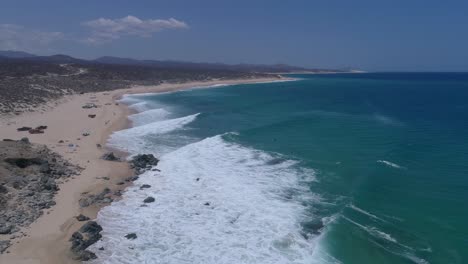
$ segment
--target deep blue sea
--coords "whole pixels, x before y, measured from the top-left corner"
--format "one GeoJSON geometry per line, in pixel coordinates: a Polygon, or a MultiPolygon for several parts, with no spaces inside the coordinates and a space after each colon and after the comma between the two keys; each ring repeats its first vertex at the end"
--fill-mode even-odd
{"type": "Polygon", "coordinates": [[[108,144],[134,154],[151,152],[161,159],[158,170],[145,173],[125,193],[122,199],[105,208],[99,213],[98,221],[104,227],[103,240],[92,246],[99,263],[197,263],[201,264],[244,263],[342,263],[346,264],[411,263],[468,263],[468,73],[364,73],[358,74],[292,75],[296,81],[223,86],[159,94],[131,95],[121,100],[139,112],[129,117],[134,127],[113,134],[108,144]],[[142,200],[148,196],[156,197],[156,202],[143,206],[142,200]],[[128,240],[123,236],[132,232],[137,233],[138,239],[128,240]],[[150,184],[152,188],[140,190],[141,184],[150,184]]]}

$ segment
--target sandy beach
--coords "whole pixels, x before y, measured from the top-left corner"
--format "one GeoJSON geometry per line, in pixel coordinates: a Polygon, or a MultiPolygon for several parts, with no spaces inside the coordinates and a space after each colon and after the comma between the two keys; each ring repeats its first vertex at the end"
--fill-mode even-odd
{"type": "MultiPolygon", "coordinates": [[[[100,208],[95,205],[84,208],[80,208],[79,201],[83,194],[89,194],[98,193],[108,186],[113,192],[129,185],[116,185],[116,183],[133,174],[127,162],[102,161],[101,156],[108,150],[105,146],[108,136],[114,131],[123,129],[129,126],[127,117],[131,112],[126,106],[115,102],[124,94],[165,92],[221,84],[233,84],[277,81],[277,78],[263,78],[261,79],[231,80],[224,80],[204,82],[192,82],[180,84],[163,84],[156,86],[142,86],[97,93],[90,93],[67,96],[56,102],[45,111],[25,113],[21,115],[10,117],[2,117],[0,121],[0,139],[7,138],[17,140],[27,136],[32,143],[44,144],[74,164],[83,168],[81,174],[66,180],[55,197],[56,205],[49,209],[28,228],[21,230],[27,235],[12,240],[12,246],[8,249],[8,253],[0,254],[0,263],[78,263],[71,256],[69,239],[72,233],[79,229],[85,222],[78,222],[75,217],[80,214],[95,218],[100,208]],[[32,134],[17,131],[17,127],[28,126],[35,127],[41,125],[48,126],[44,134],[32,134]],[[81,107],[88,103],[97,104],[97,108],[85,109],[81,107]],[[95,118],[87,117],[95,114],[95,118]],[[110,180],[102,180],[106,176],[110,180]],[[103,145],[101,149],[97,144],[103,145]],[[82,135],[89,132],[87,136],[82,135]]],[[[118,155],[124,156],[125,152],[118,155]]]]}

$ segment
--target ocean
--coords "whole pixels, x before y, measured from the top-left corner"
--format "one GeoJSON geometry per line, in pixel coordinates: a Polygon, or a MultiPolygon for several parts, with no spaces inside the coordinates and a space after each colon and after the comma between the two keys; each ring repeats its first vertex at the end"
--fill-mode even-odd
{"type": "Polygon", "coordinates": [[[347,264],[406,263],[468,263],[468,73],[364,73],[360,74],[291,75],[298,80],[244,85],[225,85],[158,94],[127,95],[121,101],[139,112],[129,117],[133,124],[131,128],[113,133],[108,145],[134,154],[151,153],[160,158],[159,171],[147,171],[124,193],[123,198],[100,210],[97,221],[103,226],[103,239],[90,248],[99,257],[94,263],[195,263],[199,264],[246,263],[343,263],[347,264]],[[155,202],[142,206],[147,196],[155,196],[155,202]],[[123,236],[136,232],[137,238],[131,241],[123,236]],[[140,190],[141,184],[150,184],[152,188],[140,190]]]}

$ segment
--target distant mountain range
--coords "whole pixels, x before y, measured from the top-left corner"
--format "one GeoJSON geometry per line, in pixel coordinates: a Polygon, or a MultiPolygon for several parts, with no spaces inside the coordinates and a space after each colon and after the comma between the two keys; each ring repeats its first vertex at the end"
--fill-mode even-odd
{"type": "Polygon", "coordinates": [[[0,62],[21,60],[22,61],[29,61],[49,63],[70,64],[100,64],[123,65],[133,65],[169,69],[194,69],[217,70],[252,72],[271,73],[313,72],[348,72],[348,70],[324,69],[314,69],[292,66],[284,64],[267,65],[259,64],[233,64],[235,65],[220,63],[203,63],[179,61],[161,60],[140,60],[129,58],[114,57],[110,56],[105,56],[92,60],[87,60],[75,58],[70,56],[61,54],[48,56],[39,56],[25,52],[19,51],[0,51],[0,62]]]}

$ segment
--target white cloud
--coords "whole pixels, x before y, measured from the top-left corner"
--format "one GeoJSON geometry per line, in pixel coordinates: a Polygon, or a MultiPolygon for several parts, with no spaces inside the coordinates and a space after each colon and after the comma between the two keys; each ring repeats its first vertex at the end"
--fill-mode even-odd
{"type": "Polygon", "coordinates": [[[131,36],[150,37],[155,33],[167,29],[184,29],[189,27],[185,22],[173,18],[167,19],[154,19],[142,20],[134,16],[130,16],[118,19],[113,19],[101,18],[89,21],[83,23],[83,25],[91,29],[91,36],[84,41],[91,44],[97,44],[118,39],[124,36],[131,36]]]}
{"type": "Polygon", "coordinates": [[[60,32],[52,32],[36,30],[28,29],[24,27],[19,25],[9,24],[0,24],[0,49],[15,50],[22,50],[31,51],[35,50],[40,47],[46,46],[53,42],[64,38],[64,34],[60,32]]]}

